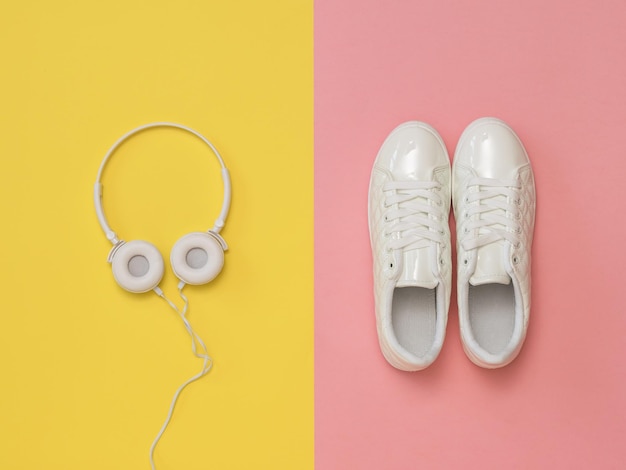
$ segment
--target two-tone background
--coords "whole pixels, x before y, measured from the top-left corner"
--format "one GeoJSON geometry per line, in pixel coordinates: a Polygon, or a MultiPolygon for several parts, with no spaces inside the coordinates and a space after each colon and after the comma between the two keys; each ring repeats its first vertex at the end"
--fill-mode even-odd
{"type": "MultiPolygon", "coordinates": [[[[626,165],[623,136],[626,119],[626,7],[620,1],[372,1],[335,0],[62,2],[6,2],[0,13],[0,211],[2,226],[0,337],[0,468],[9,470],[148,469],[148,450],[178,384],[199,370],[180,320],[156,295],[129,295],[114,283],[106,258],[109,247],[93,215],[92,187],[101,158],[113,141],[131,128],[151,121],[172,120],[198,129],[217,145],[231,170],[234,203],[223,234],[230,246],[223,274],[208,286],[188,288],[191,320],[205,340],[216,364],[209,376],[187,389],[156,455],[158,469],[369,469],[624,468],[626,464],[626,318],[623,297],[626,257],[623,251],[626,165]],[[369,173],[377,150],[389,131],[403,120],[422,119],[439,129],[452,155],[461,130],[472,120],[488,114],[503,118],[517,131],[527,148],[536,174],[538,205],[533,262],[533,301],[528,341],[518,360],[504,370],[486,371],[473,366],[461,351],[454,295],[446,340],[440,359],[428,370],[410,375],[391,368],[379,354],[375,330],[366,210],[369,173]]],[[[218,167],[200,142],[180,132],[163,129],[145,132],[122,147],[105,172],[105,204],[110,223],[125,239],[144,238],[155,243],[168,260],[170,247],[182,234],[210,227],[222,202],[218,167]]],[[[175,297],[175,279],[168,266],[162,288],[175,297]]]]}

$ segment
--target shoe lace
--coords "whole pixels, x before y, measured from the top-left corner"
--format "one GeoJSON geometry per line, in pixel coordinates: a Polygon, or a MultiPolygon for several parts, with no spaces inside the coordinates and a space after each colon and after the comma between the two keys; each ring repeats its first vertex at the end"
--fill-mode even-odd
{"type": "Polygon", "coordinates": [[[461,244],[464,250],[471,250],[502,240],[508,240],[513,246],[519,246],[520,241],[521,227],[519,220],[519,207],[521,203],[519,192],[521,185],[518,180],[512,180],[474,177],[469,180],[468,187],[477,186],[479,191],[469,193],[465,197],[466,209],[465,216],[467,220],[461,238],[461,244]]]}
{"type": "Polygon", "coordinates": [[[387,250],[425,248],[432,242],[444,243],[443,208],[443,201],[439,191],[441,185],[437,182],[405,181],[393,181],[387,183],[382,187],[385,194],[384,204],[387,209],[384,214],[385,225],[384,230],[384,235],[389,238],[387,245],[387,250]]]}

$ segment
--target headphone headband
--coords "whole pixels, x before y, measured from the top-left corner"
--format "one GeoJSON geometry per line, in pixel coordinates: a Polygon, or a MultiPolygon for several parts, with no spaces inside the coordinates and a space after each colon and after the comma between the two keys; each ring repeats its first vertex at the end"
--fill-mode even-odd
{"type": "Polygon", "coordinates": [[[115,245],[121,241],[110,227],[105,216],[102,202],[103,188],[101,181],[102,174],[106,164],[114,152],[125,140],[134,135],[147,129],[158,127],[167,127],[180,129],[188,132],[196,136],[208,145],[219,161],[221,168],[221,172],[224,188],[224,195],[223,202],[220,214],[213,227],[210,231],[219,233],[223,227],[228,214],[231,200],[231,185],[229,173],[219,152],[211,142],[198,132],[191,128],[180,124],[167,122],[156,122],[140,126],[128,132],[118,139],[107,152],[102,161],[98,171],[96,182],[94,186],[94,201],[97,217],[101,227],[109,241],[115,245]]]}

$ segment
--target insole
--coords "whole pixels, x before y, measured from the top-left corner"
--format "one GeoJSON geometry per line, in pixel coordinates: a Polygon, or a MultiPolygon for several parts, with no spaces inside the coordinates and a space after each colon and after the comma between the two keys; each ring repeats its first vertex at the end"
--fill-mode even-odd
{"type": "Polygon", "coordinates": [[[515,322],[515,302],[514,289],[512,283],[508,285],[498,284],[488,284],[477,286],[469,286],[469,319],[474,338],[483,349],[492,354],[500,354],[508,344],[512,336],[515,322]]]}
{"type": "Polygon", "coordinates": [[[430,289],[418,287],[403,287],[394,289],[392,304],[392,324],[394,333],[400,345],[406,350],[418,357],[424,356],[430,349],[434,341],[436,325],[436,300],[435,289],[430,289]]]}

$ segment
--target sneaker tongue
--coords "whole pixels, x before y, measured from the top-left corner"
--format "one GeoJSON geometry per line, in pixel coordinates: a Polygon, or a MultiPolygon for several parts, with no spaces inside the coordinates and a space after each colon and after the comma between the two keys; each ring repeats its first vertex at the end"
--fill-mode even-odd
{"type": "MultiPolygon", "coordinates": [[[[504,261],[505,251],[504,241],[498,241],[478,248],[476,255],[477,257],[476,268],[469,281],[471,285],[477,286],[487,284],[501,284],[508,285],[511,281],[510,277],[506,270],[504,261]]],[[[496,168],[490,177],[506,177],[505,172],[496,168]]],[[[502,216],[506,216],[505,211],[501,209],[496,209],[490,213],[502,216]]],[[[492,200],[498,200],[502,202],[506,202],[506,196],[497,196],[492,200]]],[[[481,228],[478,233],[482,236],[490,232],[485,228],[481,228]]],[[[493,227],[504,231],[504,226],[500,224],[494,224],[493,227]]]]}
{"type": "Polygon", "coordinates": [[[431,289],[436,287],[438,282],[434,275],[429,267],[429,248],[428,247],[406,251],[403,255],[402,271],[396,285],[399,287],[422,287],[431,289]]]}
{"type": "Polygon", "coordinates": [[[495,283],[508,285],[511,281],[510,277],[506,271],[504,261],[504,242],[501,241],[478,248],[477,253],[477,257],[476,268],[469,281],[471,285],[475,286],[495,283]]]}
{"type": "MultiPolygon", "coordinates": [[[[394,177],[403,181],[433,181],[433,169],[437,164],[438,160],[435,152],[426,152],[418,147],[414,143],[410,143],[410,148],[400,149],[393,158],[391,164],[391,172],[394,177]]],[[[408,250],[403,253],[402,271],[396,283],[397,287],[422,287],[431,289],[437,286],[438,282],[430,268],[429,247],[408,250]]],[[[417,198],[417,202],[428,203],[426,199],[417,198]]]]}

